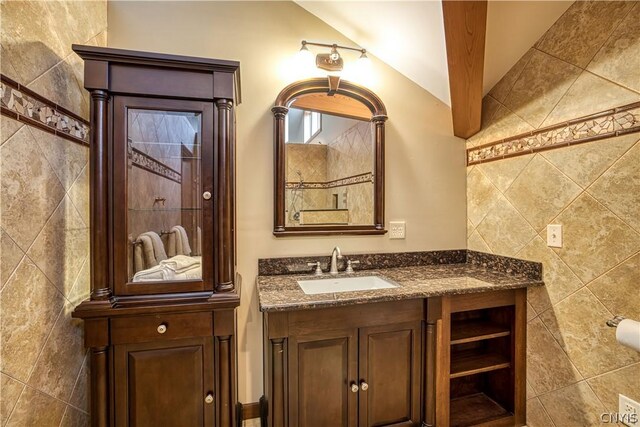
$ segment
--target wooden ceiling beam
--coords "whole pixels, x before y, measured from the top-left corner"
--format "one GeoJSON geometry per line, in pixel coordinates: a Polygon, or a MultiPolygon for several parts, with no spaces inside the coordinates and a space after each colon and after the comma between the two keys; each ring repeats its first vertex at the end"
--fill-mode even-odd
{"type": "Polygon", "coordinates": [[[448,67],[454,135],[467,139],[479,131],[481,127],[481,115],[485,43],[487,8],[487,0],[470,1],[442,0],[448,67]]]}

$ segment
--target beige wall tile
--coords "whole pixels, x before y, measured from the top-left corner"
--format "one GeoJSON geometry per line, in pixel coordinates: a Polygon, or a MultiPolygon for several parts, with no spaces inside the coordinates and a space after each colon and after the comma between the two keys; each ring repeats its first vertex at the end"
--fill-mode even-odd
{"type": "Polygon", "coordinates": [[[90,419],[89,415],[76,409],[72,407],[68,406],[61,422],[60,427],[90,427],[90,419]]]}
{"type": "Polygon", "coordinates": [[[612,32],[633,6],[632,2],[617,1],[611,2],[587,1],[579,1],[574,3],[548,31],[537,47],[542,50],[582,68],[586,66],[607,39],[612,32]]]}
{"type": "Polygon", "coordinates": [[[535,51],[530,61],[521,74],[505,101],[505,105],[532,126],[538,128],[579,75],[582,70],[570,64],[539,51],[535,51]]]}
{"type": "Polygon", "coordinates": [[[19,398],[25,386],[18,381],[4,374],[0,374],[0,425],[4,426],[5,425],[19,398]]]}
{"type": "Polygon", "coordinates": [[[502,104],[491,96],[487,95],[482,99],[481,124],[481,129],[486,129],[491,122],[494,116],[502,104]]]}
{"type": "Polygon", "coordinates": [[[527,427],[550,427],[555,426],[547,414],[539,400],[540,399],[535,398],[533,399],[527,400],[527,416],[526,423],[527,427]]]}
{"type": "Polygon", "coordinates": [[[539,397],[540,400],[556,426],[569,427],[587,427],[605,425],[600,422],[600,414],[605,413],[605,408],[593,392],[587,383],[584,381],[550,393],[539,397]]]}
{"type": "Polygon", "coordinates": [[[24,427],[28,426],[47,427],[58,427],[63,417],[66,405],[62,402],[53,398],[30,387],[26,387],[19,400],[8,422],[7,427],[24,427]]]}
{"type": "Polygon", "coordinates": [[[65,296],[69,294],[84,262],[89,252],[89,239],[88,226],[84,224],[80,216],[68,197],[65,197],[51,217],[27,253],[40,269],[59,290],[65,296]],[[65,248],[61,252],[60,248],[65,248]]]}
{"type": "Polygon", "coordinates": [[[66,297],[70,303],[74,306],[76,306],[85,300],[89,298],[91,289],[90,288],[90,258],[87,256],[74,284],[73,285],[70,292],[66,297]]]}
{"type": "Polygon", "coordinates": [[[601,176],[594,183],[587,191],[637,231],[640,232],[640,140],[601,176]]]}
{"type": "Polygon", "coordinates": [[[636,3],[634,8],[630,12],[609,38],[605,44],[588,66],[588,70],[640,93],[640,75],[637,70],[640,69],[640,6],[636,3]]]}
{"type": "Polygon", "coordinates": [[[67,401],[71,398],[72,392],[83,362],[85,353],[83,339],[82,321],[78,319],[71,319],[71,313],[74,307],[67,302],[62,313],[57,320],[31,375],[27,384],[33,387],[61,400],[67,401]]]}
{"type": "Polygon", "coordinates": [[[587,71],[583,71],[542,124],[543,127],[574,119],[635,102],[640,100],[640,94],[624,88],[616,84],[599,77],[587,71]],[[584,95],[589,93],[589,97],[584,95]]]}
{"type": "Polygon", "coordinates": [[[534,237],[536,233],[518,211],[501,195],[495,205],[489,212],[481,223],[478,225],[477,230],[494,253],[507,256],[513,256],[534,237]]]}
{"type": "Polygon", "coordinates": [[[573,363],[583,376],[587,378],[640,361],[640,353],[623,347],[617,344],[615,337],[615,330],[605,325],[605,320],[611,318],[611,314],[586,287],[565,299],[553,307],[540,314],[540,318],[563,348],[573,363]]]}
{"type": "Polygon", "coordinates": [[[0,289],[2,289],[12,273],[15,269],[22,258],[24,253],[19,247],[4,230],[0,230],[0,289]]]}
{"type": "Polygon", "coordinates": [[[588,382],[592,389],[600,400],[605,406],[608,412],[618,412],[618,394],[622,394],[636,401],[640,401],[640,389],[639,385],[640,379],[640,363],[636,363],[621,369],[609,372],[600,376],[589,379],[588,382]]]}
{"type": "Polygon", "coordinates": [[[63,61],[46,71],[29,84],[27,87],[32,90],[50,100],[80,115],[85,118],[88,118],[88,110],[87,99],[84,95],[80,84],[74,76],[74,69],[68,62],[63,61]]]}
{"type": "Polygon", "coordinates": [[[536,155],[517,178],[505,193],[506,197],[534,228],[538,232],[544,229],[550,221],[563,209],[581,192],[581,188],[548,162],[542,156],[536,155]]]}
{"type": "Polygon", "coordinates": [[[63,306],[63,297],[48,280],[45,276],[29,259],[25,257],[5,286],[0,297],[0,303],[3,315],[0,321],[0,327],[3,339],[1,350],[0,369],[4,372],[22,381],[27,381],[28,377],[63,306]]]}
{"type": "Polygon", "coordinates": [[[527,300],[527,321],[529,321],[536,317],[537,316],[537,312],[535,310],[527,300]]]}
{"type": "Polygon", "coordinates": [[[528,380],[526,382],[526,397],[527,399],[531,399],[537,396],[537,394],[533,388],[530,384],[528,380]]]}
{"type": "Polygon", "coordinates": [[[67,49],[59,38],[55,30],[56,26],[55,17],[49,14],[47,2],[13,1],[7,1],[1,3],[1,38],[3,50],[3,58],[9,58],[19,80],[23,84],[27,85],[44,72],[52,67],[67,55],[67,49]]]}
{"type": "Polygon", "coordinates": [[[484,218],[491,209],[500,195],[500,192],[493,186],[488,178],[481,172],[479,168],[474,168],[469,174],[467,180],[467,217],[473,224],[478,225],[484,218]]]}
{"type": "Polygon", "coordinates": [[[90,389],[88,385],[89,383],[90,374],[89,353],[87,353],[80,372],[71,397],[70,402],[72,405],[88,413],[90,406],[89,399],[90,389]]]}
{"type": "Polygon", "coordinates": [[[2,227],[24,251],[28,248],[39,232],[64,195],[64,189],[56,175],[40,151],[27,126],[20,129],[2,148],[0,155],[1,168],[0,203],[2,214],[1,219],[2,227]],[[25,217],[24,212],[31,212],[25,217]]]}
{"type": "Polygon", "coordinates": [[[467,237],[469,237],[473,232],[475,228],[475,226],[470,222],[472,221],[467,220],[467,237]]]}
{"type": "Polygon", "coordinates": [[[468,249],[480,252],[492,253],[491,249],[482,238],[477,231],[474,231],[468,239],[468,249]]]}
{"type": "Polygon", "coordinates": [[[24,125],[16,120],[7,117],[1,114],[0,119],[0,145],[4,144],[11,137],[24,125]]]}
{"type": "Polygon", "coordinates": [[[527,332],[527,379],[533,389],[538,393],[545,393],[577,382],[583,378],[578,371],[573,365],[565,353],[552,336],[538,317],[528,323],[527,332]]]}
{"type": "Polygon", "coordinates": [[[525,155],[482,164],[477,166],[501,192],[505,192],[517,177],[528,164],[533,159],[534,155],[525,155]]]}
{"type": "Polygon", "coordinates": [[[501,102],[504,102],[520,75],[531,59],[535,49],[529,49],[518,61],[489,92],[492,97],[501,102]]]}
{"type": "Polygon", "coordinates": [[[546,286],[540,287],[529,288],[527,298],[529,302],[537,312],[541,312],[563,299],[583,286],[582,282],[558,256],[555,252],[548,247],[545,242],[540,236],[536,236],[533,240],[524,247],[517,255],[517,257],[543,263],[543,279],[546,286]]]}
{"type": "Polygon", "coordinates": [[[78,211],[83,221],[86,225],[90,225],[90,203],[89,180],[89,166],[87,164],[68,191],[69,197],[78,211]]]}
{"type": "Polygon", "coordinates": [[[88,147],[79,144],[56,136],[47,132],[42,131],[36,128],[30,127],[33,136],[37,142],[41,151],[58,177],[65,189],[69,190],[88,162],[89,151],[88,147]]]}
{"type": "Polygon", "coordinates": [[[632,134],[599,141],[586,143],[548,151],[540,154],[557,167],[566,175],[579,185],[585,189],[638,140],[638,134],[632,134]]]}
{"type": "Polygon", "coordinates": [[[583,282],[587,283],[611,268],[635,252],[640,246],[640,235],[619,219],[601,204],[584,192],[563,212],[555,219],[554,223],[563,225],[563,248],[553,249],[570,267],[583,282]]]}
{"type": "Polygon", "coordinates": [[[621,315],[627,318],[636,319],[640,319],[640,253],[638,253],[615,268],[600,277],[589,284],[588,287],[606,308],[614,315],[621,315]]]}
{"type": "Polygon", "coordinates": [[[530,124],[504,106],[501,105],[494,115],[490,123],[477,138],[472,138],[473,143],[472,146],[480,145],[493,142],[505,138],[530,131],[534,129],[530,124]]]}

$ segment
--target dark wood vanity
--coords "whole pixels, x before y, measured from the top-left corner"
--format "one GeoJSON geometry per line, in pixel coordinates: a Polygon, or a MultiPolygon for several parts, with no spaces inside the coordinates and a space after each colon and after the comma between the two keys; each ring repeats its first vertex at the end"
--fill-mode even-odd
{"type": "Polygon", "coordinates": [[[542,285],[540,278],[523,279],[516,274],[493,272],[467,263],[377,270],[368,274],[385,276],[399,286],[393,289],[313,295],[305,295],[296,283],[298,279],[309,280],[309,276],[258,276],[258,289],[261,308],[264,312],[264,348],[265,396],[262,402],[264,417],[270,427],[375,426],[522,426],[525,422],[526,287],[542,285]]]}
{"type": "Polygon", "coordinates": [[[235,62],[75,45],[73,49],[85,62],[85,87],[91,95],[91,145],[90,152],[91,184],[91,298],[78,306],[72,316],[84,319],[86,345],[90,350],[91,374],[91,422],[94,427],[149,426],[236,426],[236,308],[239,304],[240,280],[235,271],[235,212],[234,107],[239,101],[239,63],[235,62]]]}

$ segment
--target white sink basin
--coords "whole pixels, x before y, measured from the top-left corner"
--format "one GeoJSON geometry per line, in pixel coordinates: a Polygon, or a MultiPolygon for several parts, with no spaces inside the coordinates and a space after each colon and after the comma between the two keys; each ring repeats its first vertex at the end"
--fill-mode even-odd
{"type": "Polygon", "coordinates": [[[342,292],[382,289],[393,288],[398,286],[378,276],[362,276],[360,277],[336,277],[323,279],[301,280],[297,281],[299,285],[305,294],[318,294],[342,292]]]}

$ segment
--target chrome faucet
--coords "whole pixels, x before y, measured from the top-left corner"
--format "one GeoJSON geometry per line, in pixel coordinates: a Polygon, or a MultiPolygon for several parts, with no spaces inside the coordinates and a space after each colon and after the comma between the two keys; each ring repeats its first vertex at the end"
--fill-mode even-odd
{"type": "Polygon", "coordinates": [[[342,256],[340,248],[336,246],[333,250],[331,256],[330,271],[328,272],[332,275],[337,275],[338,273],[337,261],[338,259],[342,259],[342,256]]]}

